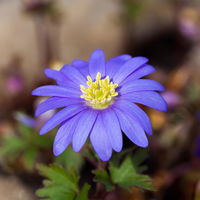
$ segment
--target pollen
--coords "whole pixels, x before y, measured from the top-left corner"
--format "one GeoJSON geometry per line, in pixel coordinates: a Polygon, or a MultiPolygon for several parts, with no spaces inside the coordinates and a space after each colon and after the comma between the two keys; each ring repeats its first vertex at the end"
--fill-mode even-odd
{"type": "Polygon", "coordinates": [[[115,90],[118,86],[118,84],[113,84],[115,83],[111,82],[109,76],[107,76],[103,79],[101,79],[101,74],[99,71],[96,76],[96,80],[94,82],[90,76],[87,76],[87,82],[88,87],[86,87],[82,85],[80,85],[80,90],[82,91],[82,95],[80,97],[86,100],[86,103],[90,106],[95,109],[104,109],[111,105],[118,94],[115,90]]]}

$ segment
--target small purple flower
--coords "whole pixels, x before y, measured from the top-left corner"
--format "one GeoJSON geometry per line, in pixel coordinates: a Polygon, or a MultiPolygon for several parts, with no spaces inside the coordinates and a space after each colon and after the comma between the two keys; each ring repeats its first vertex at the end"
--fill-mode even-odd
{"type": "Polygon", "coordinates": [[[33,120],[35,119],[25,114],[20,112],[16,112],[15,114],[14,112],[14,117],[16,120],[22,124],[31,128],[35,128],[36,124],[36,120],[33,120]]]}
{"type": "Polygon", "coordinates": [[[41,127],[44,123],[46,121],[55,114],[55,111],[53,110],[49,110],[38,117],[36,121],[34,118],[33,118],[21,112],[18,112],[14,113],[14,118],[20,123],[26,126],[34,129],[38,129],[41,128],[41,127]]]}
{"type": "Polygon", "coordinates": [[[56,80],[58,85],[50,85],[39,87],[32,92],[33,95],[48,96],[52,96],[44,102],[40,104],[36,110],[36,116],[37,116],[49,110],[64,107],[45,123],[41,129],[40,134],[44,134],[60,124],[58,131],[55,137],[53,151],[56,156],[62,153],[72,141],[72,146],[75,152],[80,151],[89,136],[89,138],[96,152],[103,161],[109,160],[112,154],[112,149],[119,153],[122,149],[122,130],[132,142],[141,147],[148,147],[148,140],[145,132],[150,135],[152,134],[152,127],[149,119],[145,112],[134,103],[142,104],[161,111],[167,111],[167,106],[162,96],[154,91],[163,91],[164,89],[162,85],[156,81],[140,78],[156,71],[151,65],[146,64],[149,60],[144,57],[132,57],[129,55],[122,55],[105,61],[104,51],[98,49],[93,52],[88,62],[81,60],[75,60],[69,65],[64,65],[60,71],[56,71],[51,69],[46,69],[45,73],[48,77],[56,80]]]}

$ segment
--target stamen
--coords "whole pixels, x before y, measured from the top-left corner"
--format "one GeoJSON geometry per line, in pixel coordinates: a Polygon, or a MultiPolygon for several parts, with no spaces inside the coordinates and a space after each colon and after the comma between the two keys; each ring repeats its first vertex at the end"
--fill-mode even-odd
{"type": "Polygon", "coordinates": [[[109,76],[101,80],[101,74],[99,71],[96,76],[96,80],[93,82],[91,77],[89,76],[87,76],[87,82],[88,87],[86,87],[82,85],[80,85],[80,90],[82,91],[82,95],[80,97],[86,100],[86,103],[90,106],[95,109],[104,109],[111,105],[113,103],[114,99],[118,94],[115,90],[118,86],[118,84],[113,84],[113,82],[111,82],[109,76]]]}

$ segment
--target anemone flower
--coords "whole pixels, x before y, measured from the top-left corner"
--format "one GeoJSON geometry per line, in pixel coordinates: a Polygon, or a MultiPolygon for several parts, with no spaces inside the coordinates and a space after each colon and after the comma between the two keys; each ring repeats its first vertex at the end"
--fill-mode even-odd
{"type": "Polygon", "coordinates": [[[135,144],[144,148],[148,146],[148,140],[146,134],[152,135],[152,128],[150,120],[144,111],[134,103],[142,104],[161,111],[166,111],[167,107],[166,103],[159,93],[155,92],[164,90],[163,86],[159,83],[155,81],[141,78],[155,71],[151,65],[146,64],[149,60],[144,57],[132,57],[129,55],[122,55],[105,61],[105,56],[103,50],[97,49],[91,55],[88,62],[81,60],[75,60],[69,65],[65,65],[58,71],[46,68],[45,73],[48,77],[56,80],[57,85],[52,85],[42,86],[34,90],[31,94],[39,96],[52,96],[37,107],[35,115],[37,116],[51,109],[64,108],[59,111],[46,122],[41,129],[40,134],[44,134],[60,124],[60,126],[55,137],[53,149],[54,155],[58,156],[66,149],[71,142],[74,151],[79,152],[89,136],[92,145],[101,160],[105,161],[109,160],[112,154],[112,149],[117,152],[121,152],[123,144],[122,137],[122,132],[135,144]]]}

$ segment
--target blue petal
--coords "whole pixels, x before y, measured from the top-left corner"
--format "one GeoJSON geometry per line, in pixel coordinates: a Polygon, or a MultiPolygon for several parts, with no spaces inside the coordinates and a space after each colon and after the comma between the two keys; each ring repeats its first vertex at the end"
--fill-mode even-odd
{"type": "Polygon", "coordinates": [[[81,103],[81,99],[75,98],[76,99],[71,98],[57,97],[50,97],[50,98],[39,104],[35,112],[35,115],[36,117],[49,110],[59,108],[70,105],[79,103],[80,101],[81,103]]]}
{"type": "Polygon", "coordinates": [[[113,81],[118,84],[122,81],[134,71],[138,68],[143,65],[147,62],[148,62],[148,59],[144,57],[135,57],[129,60],[122,66],[120,68],[113,77],[113,81]]]}
{"type": "Polygon", "coordinates": [[[105,76],[105,57],[104,52],[100,49],[98,49],[94,51],[91,56],[89,62],[89,72],[92,79],[95,79],[98,72],[100,72],[102,77],[105,76]]]}
{"type": "Polygon", "coordinates": [[[67,77],[63,75],[64,74],[59,71],[51,69],[45,69],[45,71],[44,71],[47,77],[51,78],[55,80],[56,80],[57,84],[61,86],[74,87],[79,88],[79,86],[71,81],[72,80],[67,79],[67,77]]]}
{"type": "Polygon", "coordinates": [[[72,65],[78,69],[82,67],[83,67],[87,66],[88,62],[84,61],[85,60],[76,59],[72,61],[72,65]]]}
{"type": "Polygon", "coordinates": [[[76,97],[74,98],[80,97],[81,93],[81,91],[75,88],[73,88],[67,87],[69,88],[53,85],[45,85],[47,86],[43,86],[39,87],[32,91],[32,95],[41,96],[50,96],[67,97],[72,97],[70,98],[76,97]]]}
{"type": "Polygon", "coordinates": [[[51,69],[48,69],[48,68],[44,70],[46,76],[49,78],[56,79],[54,80],[60,79],[61,74],[60,71],[55,70],[51,69]]]}
{"type": "Polygon", "coordinates": [[[141,92],[136,92],[125,94],[120,97],[122,99],[126,99],[135,103],[137,103],[145,105],[160,111],[167,111],[167,104],[160,94],[156,93],[158,92],[148,91],[139,91],[141,92]]]}
{"type": "Polygon", "coordinates": [[[103,122],[102,119],[101,113],[99,113],[99,114],[92,130],[90,136],[90,140],[96,152],[100,158],[100,159],[104,161],[108,161],[110,158],[112,154],[112,147],[107,133],[103,122]]]}
{"type": "Polygon", "coordinates": [[[120,100],[120,99],[116,101],[114,105],[116,107],[125,113],[127,113],[127,115],[131,115],[137,122],[139,122],[143,129],[150,135],[152,135],[152,126],[149,118],[145,112],[136,105],[131,102],[130,102],[126,100],[120,100]]]}
{"type": "Polygon", "coordinates": [[[80,84],[85,85],[87,80],[86,79],[83,75],[83,74],[80,73],[79,70],[74,67],[73,67],[69,65],[64,65],[64,66],[61,70],[61,71],[67,78],[73,82],[78,86],[82,85],[80,84]]]}
{"type": "Polygon", "coordinates": [[[122,85],[120,89],[120,94],[124,94],[137,91],[149,91],[153,90],[158,91],[163,91],[165,90],[163,86],[158,82],[153,80],[143,79],[137,79],[139,80],[130,81],[122,85]]]}
{"type": "Polygon", "coordinates": [[[55,127],[59,124],[75,115],[85,109],[86,108],[82,105],[84,104],[75,104],[77,105],[72,105],[66,108],[65,108],[58,112],[47,121],[43,126],[40,131],[40,133],[41,135],[46,133],[55,127]]]}
{"type": "Polygon", "coordinates": [[[89,109],[82,113],[78,123],[77,122],[76,128],[74,133],[72,142],[74,151],[76,152],[80,151],[80,150],[86,141],[87,138],[93,126],[97,116],[97,112],[93,110],[89,109]]]}
{"type": "Polygon", "coordinates": [[[130,81],[138,79],[148,75],[156,71],[154,67],[150,65],[144,64],[146,65],[144,65],[136,70],[125,79],[119,84],[122,85],[130,81]]]}
{"type": "Polygon", "coordinates": [[[55,156],[57,156],[59,155],[67,148],[71,141],[73,136],[74,131],[79,120],[81,112],[75,116],[67,121],[59,128],[54,140],[53,151],[55,156]]]}
{"type": "Polygon", "coordinates": [[[72,65],[74,67],[80,71],[86,78],[89,74],[88,62],[81,60],[75,59],[77,60],[73,60],[72,65]]]}
{"type": "Polygon", "coordinates": [[[111,79],[114,75],[119,69],[127,60],[131,59],[131,56],[129,55],[123,55],[116,57],[112,58],[106,62],[106,75],[108,75],[111,79]]]}
{"type": "Polygon", "coordinates": [[[115,108],[115,111],[119,120],[120,124],[122,130],[131,141],[137,145],[141,147],[147,147],[148,145],[148,140],[143,129],[137,121],[135,121],[135,118],[134,118],[130,115],[121,111],[121,110],[115,108]]]}
{"type": "Polygon", "coordinates": [[[122,148],[122,135],[120,125],[117,117],[115,113],[112,109],[108,109],[103,112],[102,113],[102,119],[106,134],[107,134],[110,141],[112,147],[116,152],[120,152],[122,148]]]}

